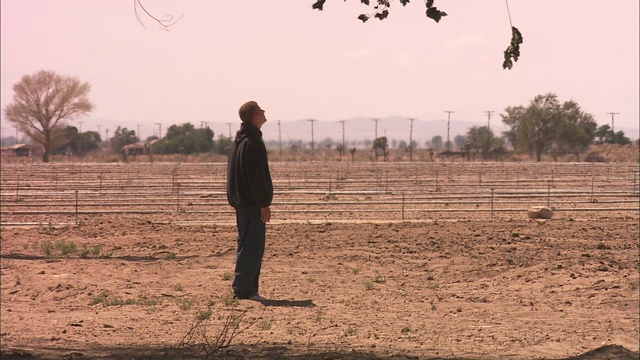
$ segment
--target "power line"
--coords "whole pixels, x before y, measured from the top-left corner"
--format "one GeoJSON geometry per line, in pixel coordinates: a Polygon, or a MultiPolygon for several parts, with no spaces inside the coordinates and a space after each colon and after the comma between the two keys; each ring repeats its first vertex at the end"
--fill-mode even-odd
{"type": "Polygon", "coordinates": [[[492,115],[495,111],[494,111],[488,110],[490,111],[484,111],[485,114],[487,114],[488,118],[487,128],[489,131],[490,127],[490,119],[492,115]]]}
{"type": "Polygon", "coordinates": [[[345,148],[345,126],[346,120],[340,120],[340,123],[342,123],[342,142],[343,152],[345,148]]]}
{"type": "Polygon", "coordinates": [[[158,137],[160,139],[162,138],[161,133],[161,128],[162,124],[160,123],[156,123],[154,124],[158,125],[159,132],[158,137]]]}

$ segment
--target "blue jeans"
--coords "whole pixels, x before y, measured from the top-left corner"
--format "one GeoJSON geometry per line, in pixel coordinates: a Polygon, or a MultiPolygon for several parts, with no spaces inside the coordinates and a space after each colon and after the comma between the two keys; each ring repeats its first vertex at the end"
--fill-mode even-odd
{"type": "Polygon", "coordinates": [[[234,295],[239,298],[247,298],[257,294],[259,289],[259,281],[261,266],[265,248],[266,232],[266,225],[262,222],[260,209],[248,208],[250,209],[236,209],[236,214],[238,233],[238,240],[237,255],[235,271],[235,277],[232,286],[234,291],[234,295]]]}

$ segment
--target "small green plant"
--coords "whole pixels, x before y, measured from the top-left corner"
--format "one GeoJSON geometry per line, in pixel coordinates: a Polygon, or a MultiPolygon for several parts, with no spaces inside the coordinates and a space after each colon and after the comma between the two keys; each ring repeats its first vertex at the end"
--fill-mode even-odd
{"type": "Polygon", "coordinates": [[[181,310],[186,311],[190,309],[193,306],[194,302],[195,301],[189,298],[184,298],[179,301],[179,305],[181,310]]]}
{"type": "Polygon", "coordinates": [[[47,226],[43,228],[44,233],[48,235],[52,235],[55,232],[56,228],[50,221],[47,226]]]}
{"type": "Polygon", "coordinates": [[[262,319],[258,324],[259,329],[264,331],[269,330],[271,329],[275,321],[272,317],[271,319],[267,320],[268,319],[262,319]]]}
{"type": "Polygon", "coordinates": [[[316,279],[312,277],[308,277],[307,280],[309,283],[315,283],[316,279]]]}
{"type": "Polygon", "coordinates": [[[228,307],[232,306],[236,306],[238,303],[238,299],[234,296],[233,292],[228,292],[228,293],[224,295],[221,299],[222,303],[226,306],[228,307]]]}
{"type": "Polygon", "coordinates": [[[437,306],[433,300],[430,301],[431,309],[433,311],[437,310],[437,306]]]}
{"type": "Polygon", "coordinates": [[[172,285],[173,290],[181,292],[184,290],[183,286],[179,283],[172,285]]]}
{"type": "Polygon", "coordinates": [[[349,325],[347,329],[345,331],[345,335],[348,336],[352,336],[356,334],[357,333],[357,329],[356,328],[349,325]]]}
{"type": "Polygon", "coordinates": [[[176,258],[176,254],[172,252],[168,252],[170,253],[165,254],[163,258],[165,260],[174,260],[176,258]]]}
{"type": "Polygon", "coordinates": [[[401,333],[405,334],[410,332],[412,330],[408,327],[404,327],[401,329],[401,333]]]}
{"type": "Polygon", "coordinates": [[[381,276],[377,271],[376,274],[372,280],[375,283],[384,283],[386,281],[384,277],[382,276],[381,276]]]}
{"type": "Polygon", "coordinates": [[[360,273],[360,269],[356,267],[357,268],[353,268],[352,271],[354,275],[358,275],[360,273]]]}
{"type": "Polygon", "coordinates": [[[199,310],[196,318],[197,318],[198,321],[203,321],[211,318],[213,311],[210,309],[206,310],[199,310]]]}
{"type": "Polygon", "coordinates": [[[374,287],[373,283],[369,281],[365,281],[364,284],[366,290],[372,290],[374,287]]]}
{"type": "Polygon", "coordinates": [[[224,272],[222,278],[224,281],[228,281],[233,279],[234,278],[234,274],[230,272],[224,272]]]}
{"type": "Polygon", "coordinates": [[[103,291],[96,297],[91,300],[90,305],[95,305],[101,303],[106,303],[107,299],[108,293],[107,291],[103,291]]]}
{"type": "Polygon", "coordinates": [[[41,249],[49,258],[52,254],[53,246],[51,242],[47,240],[48,241],[44,241],[41,245],[41,249]]]}
{"type": "Polygon", "coordinates": [[[78,252],[77,246],[74,242],[61,240],[61,241],[56,242],[55,247],[55,248],[59,250],[63,256],[67,256],[71,254],[74,254],[78,252]]]}
{"type": "Polygon", "coordinates": [[[435,283],[431,283],[427,285],[427,288],[434,291],[438,290],[439,286],[439,285],[435,283]]]}

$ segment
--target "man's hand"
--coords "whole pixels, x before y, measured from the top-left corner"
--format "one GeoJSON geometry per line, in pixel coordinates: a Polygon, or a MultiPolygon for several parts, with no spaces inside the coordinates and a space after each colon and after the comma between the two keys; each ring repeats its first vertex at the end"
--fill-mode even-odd
{"type": "Polygon", "coordinates": [[[271,218],[271,214],[270,207],[264,207],[266,208],[261,208],[261,219],[263,223],[267,223],[269,222],[271,218]]]}

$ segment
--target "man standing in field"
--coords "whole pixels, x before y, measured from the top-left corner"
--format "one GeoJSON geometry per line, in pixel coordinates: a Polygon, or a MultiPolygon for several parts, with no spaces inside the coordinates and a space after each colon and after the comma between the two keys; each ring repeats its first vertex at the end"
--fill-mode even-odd
{"type": "Polygon", "coordinates": [[[238,240],[237,255],[234,280],[232,285],[235,297],[242,299],[248,299],[262,302],[268,300],[259,294],[259,280],[266,239],[266,223],[270,221],[271,215],[270,207],[273,196],[273,187],[267,157],[267,153],[262,137],[261,127],[267,121],[265,113],[255,101],[250,101],[240,106],[239,115],[242,122],[240,129],[236,134],[229,157],[227,172],[227,196],[229,204],[236,210],[236,216],[238,232],[238,240]]]}

